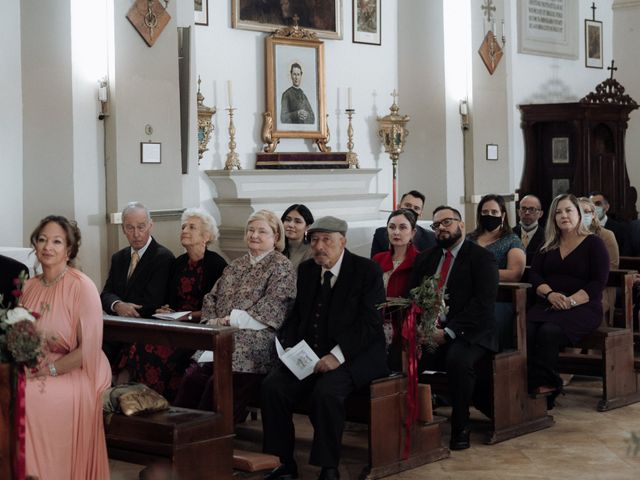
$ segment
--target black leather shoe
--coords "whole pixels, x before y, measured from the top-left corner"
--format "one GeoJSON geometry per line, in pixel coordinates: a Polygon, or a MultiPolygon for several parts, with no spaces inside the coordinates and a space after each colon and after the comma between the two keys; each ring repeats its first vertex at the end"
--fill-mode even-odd
{"type": "Polygon", "coordinates": [[[264,480],[294,480],[298,479],[298,472],[297,465],[294,461],[294,463],[289,463],[283,464],[273,470],[269,473],[264,475],[264,480]]]}
{"type": "Polygon", "coordinates": [[[450,441],[450,450],[462,450],[470,448],[470,428],[466,427],[461,431],[456,434],[453,432],[450,441]]]}
{"type": "Polygon", "coordinates": [[[340,476],[338,469],[333,467],[323,467],[320,474],[318,478],[318,480],[339,480],[340,476]]]}

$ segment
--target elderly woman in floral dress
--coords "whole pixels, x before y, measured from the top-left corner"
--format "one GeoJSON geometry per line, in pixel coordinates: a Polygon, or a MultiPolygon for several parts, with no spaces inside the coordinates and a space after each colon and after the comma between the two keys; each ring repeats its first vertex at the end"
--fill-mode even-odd
{"type": "MultiPolygon", "coordinates": [[[[221,277],[204,299],[202,313],[202,322],[213,325],[231,325],[239,328],[235,335],[235,346],[232,359],[234,398],[234,419],[237,423],[246,417],[246,404],[253,398],[257,398],[260,383],[265,374],[274,366],[276,359],[274,340],[276,331],[282,324],[295,299],[296,287],[296,275],[291,263],[281,252],[284,247],[284,229],[281,221],[273,212],[262,210],[250,216],[245,231],[245,239],[248,249],[248,253],[236,259],[226,267],[221,277]]],[[[212,406],[212,363],[200,363],[189,368],[174,402],[177,406],[210,410],[212,406]]]]}

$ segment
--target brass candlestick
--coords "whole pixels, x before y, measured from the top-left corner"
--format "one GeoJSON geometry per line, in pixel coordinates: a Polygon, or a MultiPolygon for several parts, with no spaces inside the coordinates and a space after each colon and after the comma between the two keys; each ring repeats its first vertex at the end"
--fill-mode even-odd
{"type": "Polygon", "coordinates": [[[347,131],[348,139],[347,146],[348,150],[346,158],[350,169],[355,169],[360,168],[357,153],[353,152],[354,143],[353,140],[353,134],[352,117],[355,113],[355,110],[350,108],[345,110],[348,118],[348,127],[347,131]]]}
{"type": "Polygon", "coordinates": [[[242,169],[240,163],[238,154],[235,151],[236,146],[235,139],[235,132],[236,134],[235,126],[233,120],[233,111],[237,109],[228,106],[227,110],[229,114],[229,125],[228,129],[229,135],[229,141],[228,145],[229,149],[226,160],[224,168],[226,170],[238,170],[242,169]]]}
{"type": "Polygon", "coordinates": [[[208,151],[208,145],[211,135],[214,131],[214,127],[212,121],[212,117],[216,112],[216,107],[209,107],[204,104],[205,97],[201,94],[200,87],[201,81],[199,76],[198,78],[197,105],[198,127],[198,165],[199,165],[205,151],[208,151]]]}

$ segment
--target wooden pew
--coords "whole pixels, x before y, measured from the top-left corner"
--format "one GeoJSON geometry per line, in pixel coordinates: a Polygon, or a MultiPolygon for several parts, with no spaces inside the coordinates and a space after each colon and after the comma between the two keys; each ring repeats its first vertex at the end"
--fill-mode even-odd
{"type": "Polygon", "coordinates": [[[232,478],[233,434],[233,408],[231,359],[233,348],[233,327],[216,327],[205,325],[149,319],[132,318],[104,315],[104,339],[130,343],[141,341],[146,343],[166,345],[171,347],[215,351],[213,413],[172,407],[169,411],[129,417],[115,413],[109,424],[105,425],[106,438],[110,457],[136,463],[166,462],[171,464],[173,478],[188,479],[205,479],[212,478],[224,480],[232,478]]]}
{"type": "Polygon", "coordinates": [[[560,372],[603,377],[603,392],[602,397],[597,406],[598,411],[606,411],[640,401],[640,393],[638,373],[634,365],[633,306],[632,302],[633,280],[633,275],[624,270],[610,270],[607,286],[621,287],[623,302],[623,318],[613,327],[601,327],[582,341],[578,346],[584,350],[598,350],[600,354],[586,353],[564,352],[560,355],[559,368],[560,372]]]}
{"type": "MultiPolygon", "coordinates": [[[[529,284],[521,283],[501,282],[498,295],[501,300],[510,298],[514,308],[514,349],[488,355],[478,366],[478,374],[476,382],[476,390],[473,401],[475,407],[491,419],[491,428],[486,440],[486,444],[492,444],[549,427],[554,423],[553,417],[547,414],[546,398],[531,398],[528,393],[527,376],[526,315],[526,297],[529,284]]],[[[434,374],[426,376],[426,382],[431,384],[435,392],[447,390],[446,374],[434,374]]]]}

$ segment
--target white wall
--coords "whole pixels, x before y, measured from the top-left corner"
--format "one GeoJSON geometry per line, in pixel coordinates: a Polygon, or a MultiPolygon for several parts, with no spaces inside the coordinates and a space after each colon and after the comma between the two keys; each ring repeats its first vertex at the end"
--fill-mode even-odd
{"type": "MultiPolygon", "coordinates": [[[[614,21],[615,27],[613,37],[614,58],[619,69],[616,73],[616,77],[625,88],[627,92],[636,102],[640,103],[640,63],[638,59],[638,47],[640,43],[640,1],[636,0],[615,0],[614,5],[614,21]]],[[[640,190],[640,110],[633,110],[630,115],[626,137],[626,163],[631,185],[640,190]]],[[[640,209],[640,202],[636,206],[640,209]]]]}
{"type": "MultiPolygon", "coordinates": [[[[573,60],[517,53],[517,15],[516,0],[505,1],[508,21],[506,28],[509,43],[506,52],[510,61],[508,88],[509,142],[513,168],[510,183],[511,191],[519,188],[524,160],[524,139],[520,125],[521,117],[518,104],[575,102],[590,92],[595,90],[595,86],[607,78],[610,73],[605,69],[585,68],[584,20],[592,18],[591,2],[579,1],[578,28],[578,60],[573,60]]],[[[612,54],[613,25],[612,0],[602,0],[597,2],[596,19],[603,22],[603,34],[604,66],[610,65],[612,54]]],[[[631,49],[630,53],[637,54],[637,49],[631,49]]]]}
{"type": "MultiPolygon", "coordinates": [[[[326,111],[329,115],[330,145],[333,151],[346,151],[346,88],[352,87],[354,107],[356,111],[353,121],[355,150],[358,154],[361,167],[367,168],[384,168],[372,188],[375,192],[389,192],[391,187],[391,162],[381,149],[377,134],[376,116],[386,115],[392,102],[389,94],[398,86],[397,2],[382,1],[382,46],[377,46],[352,43],[352,1],[343,0],[343,40],[325,39],[325,87],[326,111]]],[[[254,168],[255,156],[262,148],[260,134],[265,103],[265,33],[231,28],[231,2],[216,2],[213,9],[210,0],[209,26],[196,26],[196,53],[197,73],[202,79],[201,91],[205,98],[204,103],[209,106],[216,106],[218,111],[214,117],[215,130],[200,166],[201,170],[222,168],[228,151],[228,125],[226,89],[227,80],[233,81],[234,118],[237,148],[243,168],[254,168]]],[[[311,142],[297,139],[282,139],[276,151],[318,151],[311,142]]],[[[201,200],[205,206],[212,208],[211,196],[215,194],[215,189],[203,173],[201,184],[201,200]]],[[[409,99],[403,106],[401,102],[401,113],[411,113],[409,99]]],[[[384,203],[384,208],[390,208],[392,202],[389,197],[384,203]]]]}
{"type": "Polygon", "coordinates": [[[0,77],[0,172],[0,219],[3,226],[0,230],[0,246],[23,246],[23,201],[22,136],[23,132],[22,101],[22,85],[20,14],[20,0],[0,1],[0,46],[0,63],[2,70],[0,77]]]}

